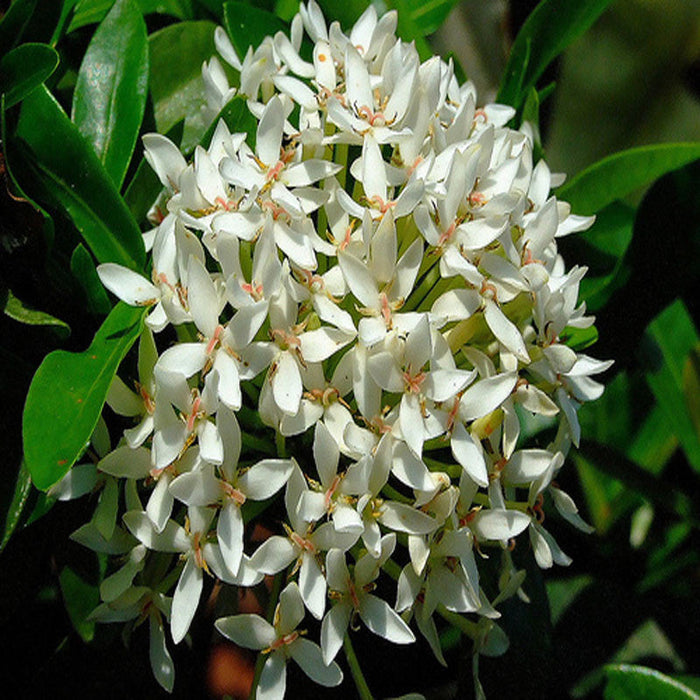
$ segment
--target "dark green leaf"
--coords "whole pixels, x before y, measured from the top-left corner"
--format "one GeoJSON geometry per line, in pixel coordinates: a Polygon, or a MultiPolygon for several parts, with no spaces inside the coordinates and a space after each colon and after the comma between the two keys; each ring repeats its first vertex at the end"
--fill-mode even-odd
{"type": "Polygon", "coordinates": [[[403,4],[404,10],[408,10],[411,20],[419,29],[423,36],[429,35],[436,31],[444,22],[459,0],[406,0],[403,4]]]}
{"type": "Polygon", "coordinates": [[[632,240],[635,217],[635,209],[620,202],[612,202],[596,215],[596,221],[590,229],[580,234],[574,245],[585,247],[578,256],[589,268],[589,272],[580,285],[580,295],[589,310],[596,311],[604,306],[615,291],[624,285],[627,277],[624,266],[625,256],[632,240]]]}
{"type": "Polygon", "coordinates": [[[100,262],[115,262],[138,270],[145,264],[145,251],[140,230],[93,150],[84,140],[50,93],[41,86],[28,96],[23,103],[16,134],[19,144],[29,149],[32,155],[25,159],[45,189],[46,196],[52,199],[72,220],[100,262]]]}
{"type": "Polygon", "coordinates": [[[157,131],[165,133],[181,120],[185,120],[182,148],[191,148],[198,142],[209,124],[205,114],[206,104],[204,87],[201,75],[202,62],[209,60],[216,52],[213,39],[216,24],[206,21],[190,21],[171,25],[149,36],[150,68],[150,91],[154,106],[157,131]]]}
{"type": "Polygon", "coordinates": [[[262,42],[266,36],[273,36],[278,31],[287,31],[287,26],[284,22],[273,14],[241,2],[225,2],[224,7],[224,24],[239,57],[242,61],[250,45],[255,50],[262,42]]]}
{"type": "MultiPolygon", "coordinates": [[[[12,205],[22,202],[24,211],[20,212],[17,206],[5,206],[5,228],[15,232],[10,241],[4,240],[3,245],[13,248],[27,244],[33,231],[40,232],[47,249],[54,241],[54,226],[52,217],[42,208],[26,195],[15,178],[13,170],[13,161],[7,148],[4,154],[4,164],[8,181],[6,190],[8,195],[7,204],[10,204],[8,196],[12,193],[12,205]],[[17,226],[12,219],[19,218],[22,224],[17,226]],[[26,213],[31,210],[31,214],[26,213]]],[[[4,144],[8,144],[5,108],[5,96],[0,94],[0,140],[4,144]]]]}
{"type": "Polygon", "coordinates": [[[658,479],[615,449],[608,446],[588,441],[583,441],[580,450],[574,456],[575,461],[582,459],[624,484],[626,488],[635,491],[642,497],[666,512],[680,518],[684,519],[695,527],[700,527],[700,517],[699,510],[692,499],[684,492],[668,486],[660,489],[658,479]]]}
{"type": "Polygon", "coordinates": [[[414,41],[417,50],[421,60],[426,60],[432,56],[433,52],[424,37],[425,33],[420,22],[413,19],[411,11],[411,6],[417,6],[416,0],[389,0],[387,4],[397,10],[398,14],[397,35],[406,42],[414,41]]]}
{"type": "Polygon", "coordinates": [[[88,619],[91,612],[96,608],[100,601],[99,589],[95,586],[88,584],[69,567],[64,567],[59,576],[59,581],[66,609],[75,630],[85,642],[90,642],[94,637],[96,623],[88,619]]]}
{"type": "Polygon", "coordinates": [[[5,93],[5,108],[7,109],[18,103],[35,88],[43,82],[53,73],[59,62],[59,57],[55,50],[46,44],[32,43],[19,46],[8,53],[0,61],[0,92],[5,93]]]}
{"type": "Polygon", "coordinates": [[[598,331],[595,325],[583,329],[568,327],[565,328],[562,336],[562,341],[569,347],[577,351],[581,351],[597,342],[598,338],[598,331]]]}
{"type": "Polygon", "coordinates": [[[81,65],[73,98],[72,119],[85,139],[91,144],[117,188],[121,186],[132,155],[145,110],[148,82],[148,47],[146,26],[140,11],[132,0],[118,0],[95,32],[81,65]]]}
{"type": "Polygon", "coordinates": [[[110,384],[121,361],[141,331],[145,309],[129,307],[120,302],[112,311],[98,331],[89,348],[81,354],[55,350],[45,358],[32,380],[23,415],[23,435],[26,465],[37,488],[45,490],[61,479],[81,453],[96,425],[110,384]]]}
{"type": "Polygon", "coordinates": [[[646,416],[633,438],[626,451],[629,458],[640,465],[653,474],[660,474],[678,445],[678,441],[670,427],[666,414],[656,403],[646,416]]]}
{"type": "Polygon", "coordinates": [[[700,339],[683,301],[677,300],[657,316],[649,326],[645,334],[642,348],[643,358],[647,367],[646,379],[658,403],[665,413],[669,426],[678,439],[690,463],[696,470],[700,471],[700,440],[685,399],[683,375],[688,356],[696,349],[700,339]]]}
{"type": "Polygon", "coordinates": [[[30,475],[24,463],[22,461],[15,485],[14,493],[5,520],[4,529],[0,543],[0,551],[1,553],[18,525],[31,491],[31,480],[30,475]]]}
{"type": "Polygon", "coordinates": [[[257,126],[257,121],[250,112],[247,106],[247,102],[245,98],[241,96],[236,96],[228,102],[218,115],[203,137],[200,143],[204,148],[208,148],[217,125],[220,119],[223,119],[230,131],[247,134],[246,143],[254,149],[257,126]]]}
{"type": "Polygon", "coordinates": [[[690,417],[695,427],[696,433],[700,435],[700,346],[696,346],[689,355],[685,362],[683,369],[683,390],[690,417]]]}
{"type": "Polygon", "coordinates": [[[70,267],[74,277],[86,295],[89,311],[96,315],[105,315],[109,313],[111,305],[105,289],[98,277],[93,259],[83,245],[79,244],[75,249],[71,257],[70,267]]]}
{"type": "Polygon", "coordinates": [[[26,27],[36,7],[37,0],[21,0],[11,4],[0,21],[0,55],[6,55],[10,50],[21,42],[26,27]]]}
{"type": "Polygon", "coordinates": [[[332,21],[338,21],[343,29],[349,30],[369,5],[369,0],[345,0],[341,3],[336,0],[319,0],[318,2],[328,23],[332,21]]]}
{"type": "MultiPolygon", "coordinates": [[[[116,0],[80,0],[68,29],[69,33],[83,26],[101,22],[114,4],[116,0]]],[[[137,0],[137,4],[143,15],[156,13],[173,16],[181,20],[191,19],[193,14],[191,0],[137,0]]]]}
{"type": "Polygon", "coordinates": [[[623,198],[650,184],[663,175],[700,158],[700,143],[671,143],[639,147],[620,152],[607,157],[590,166],[559,188],[556,193],[558,198],[568,201],[575,213],[585,215],[594,214],[618,199],[623,198]]]}
{"type": "Polygon", "coordinates": [[[608,700],[638,700],[642,698],[652,698],[656,700],[700,700],[700,696],[688,687],[656,670],[644,667],[624,664],[605,667],[607,682],[603,696],[608,700]]]}
{"type": "Polygon", "coordinates": [[[531,87],[535,86],[537,81],[549,64],[577,38],[588,30],[594,22],[613,0],[543,0],[530,15],[515,39],[497,97],[497,101],[519,108],[531,87]]]}
{"type": "Polygon", "coordinates": [[[4,311],[5,315],[22,324],[37,326],[46,326],[53,327],[58,335],[63,338],[67,337],[70,333],[70,327],[65,322],[58,319],[45,312],[31,308],[26,305],[9,291],[4,311]]]}

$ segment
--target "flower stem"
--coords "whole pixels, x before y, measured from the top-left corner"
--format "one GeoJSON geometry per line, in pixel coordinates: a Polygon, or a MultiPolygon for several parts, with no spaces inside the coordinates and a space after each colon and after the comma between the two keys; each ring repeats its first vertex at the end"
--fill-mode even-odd
{"type": "Polygon", "coordinates": [[[345,633],[343,644],[345,654],[355,685],[357,689],[360,700],[373,700],[373,696],[362,671],[350,639],[349,633],[345,633]]]}

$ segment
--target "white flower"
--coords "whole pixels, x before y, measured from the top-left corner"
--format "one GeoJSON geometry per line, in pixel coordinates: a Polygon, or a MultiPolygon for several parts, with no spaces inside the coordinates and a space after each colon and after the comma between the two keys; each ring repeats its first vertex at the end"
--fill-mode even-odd
{"type": "Polygon", "coordinates": [[[369,592],[374,589],[374,580],[378,577],[380,568],[392,554],[396,543],[396,536],[391,534],[383,537],[380,544],[380,557],[374,557],[368,553],[359,558],[355,564],[353,575],[349,574],[344,553],[338,549],[332,549],[327,553],[326,566],[331,598],[335,601],[323,619],[321,634],[321,643],[324,661],[327,665],[334,659],[342,644],[344,636],[353,616],[358,616],[372,632],[396,644],[407,644],[416,640],[408,626],[392,608],[383,600],[369,592]]]}
{"type": "Polygon", "coordinates": [[[220,633],[235,643],[250,649],[259,650],[267,656],[257,689],[256,696],[259,700],[282,698],[285,694],[286,682],[286,664],[289,659],[293,659],[310,679],[319,684],[329,687],[338,686],[342,681],[343,673],[335,662],[325,663],[318,645],[304,638],[301,631],[297,629],[304,616],[304,605],[297,584],[292,582],[280,593],[280,601],[275,611],[273,625],[256,615],[245,614],[222,618],[216,621],[216,626],[220,633]]]}

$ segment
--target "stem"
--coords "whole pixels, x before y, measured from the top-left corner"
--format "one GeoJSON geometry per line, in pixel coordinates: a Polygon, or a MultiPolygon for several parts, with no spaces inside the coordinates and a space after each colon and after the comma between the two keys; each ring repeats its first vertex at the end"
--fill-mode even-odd
{"type": "Polygon", "coordinates": [[[460,632],[474,641],[479,635],[479,628],[477,623],[472,622],[459,614],[448,610],[441,604],[437,608],[437,613],[450,624],[460,630],[460,632]]]}
{"type": "Polygon", "coordinates": [[[285,437],[279,430],[276,434],[276,442],[277,456],[281,459],[287,458],[287,454],[285,437]]]}
{"type": "Polygon", "coordinates": [[[357,689],[360,700],[373,700],[373,696],[364,676],[350,639],[349,633],[345,633],[343,644],[345,654],[355,685],[357,689]]]}
{"type": "MultiPolygon", "coordinates": [[[[266,620],[272,624],[285,572],[285,570],[281,570],[274,578],[266,613],[266,620]]],[[[263,668],[267,658],[267,654],[259,652],[257,656],[254,673],[254,677],[249,696],[249,700],[255,700],[259,683],[263,668]]]]}

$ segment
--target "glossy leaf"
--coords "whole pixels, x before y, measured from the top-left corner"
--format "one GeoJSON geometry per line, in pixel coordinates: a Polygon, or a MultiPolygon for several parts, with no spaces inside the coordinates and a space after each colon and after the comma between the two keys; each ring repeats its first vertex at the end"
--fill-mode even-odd
{"type": "Polygon", "coordinates": [[[5,55],[0,61],[0,93],[5,93],[5,108],[8,109],[22,100],[35,88],[51,76],[59,62],[59,57],[56,51],[46,44],[34,43],[28,43],[17,47],[5,55]]]}
{"type": "Polygon", "coordinates": [[[219,120],[223,119],[229,129],[230,132],[246,133],[246,142],[252,148],[254,148],[256,135],[257,121],[250,112],[248,108],[246,99],[242,96],[234,96],[222,109],[201,140],[201,144],[204,148],[208,148],[213,135],[219,120]]]}
{"type": "MultiPolygon", "coordinates": [[[[77,5],[75,13],[68,29],[69,33],[83,26],[101,22],[115,3],[115,0],[81,0],[77,5]]],[[[168,15],[183,20],[192,19],[192,5],[191,0],[136,0],[138,7],[144,15],[154,13],[168,15]]]]}
{"type": "Polygon", "coordinates": [[[12,499],[9,506],[5,519],[4,528],[0,542],[0,552],[2,552],[19,523],[23,512],[31,491],[31,479],[28,471],[23,461],[16,480],[12,499]]]}
{"type": "Polygon", "coordinates": [[[216,52],[214,41],[215,24],[207,21],[189,21],[175,24],[158,31],[149,37],[150,70],[150,91],[154,106],[157,131],[165,133],[181,120],[185,120],[182,148],[192,147],[199,141],[209,124],[206,114],[205,92],[201,73],[202,63],[209,60],[216,52]]]}
{"type": "Polygon", "coordinates": [[[146,26],[142,14],[133,0],[118,0],[95,32],[81,64],[73,99],[72,118],[84,138],[91,144],[117,188],[121,186],[133,152],[145,110],[148,82],[148,47],[146,26]]]}
{"type": "Polygon", "coordinates": [[[611,155],[590,166],[555,191],[557,197],[570,203],[575,214],[588,215],[594,214],[618,199],[623,198],[650,184],[663,175],[700,158],[700,143],[670,143],[634,148],[611,155]]]}
{"type": "Polygon", "coordinates": [[[413,9],[423,3],[418,3],[413,0],[389,0],[388,5],[398,11],[397,35],[405,41],[409,42],[414,41],[415,45],[421,60],[426,60],[432,56],[433,52],[424,37],[426,33],[420,19],[414,19],[413,14],[413,9]]]}
{"type": "Polygon", "coordinates": [[[670,428],[677,437],[690,463],[696,471],[700,471],[700,439],[686,404],[684,393],[684,367],[687,359],[700,342],[700,337],[686,308],[682,301],[677,300],[654,319],[646,331],[642,347],[643,357],[647,366],[646,379],[657,401],[666,415],[670,428]]]}
{"type": "Polygon", "coordinates": [[[24,159],[45,189],[45,195],[57,204],[73,222],[98,260],[102,262],[115,262],[136,269],[141,269],[145,261],[145,252],[141,233],[129,211],[91,147],[85,141],[51,94],[41,86],[23,102],[15,140],[31,153],[24,159]]]}
{"type": "Polygon", "coordinates": [[[62,478],[81,453],[96,425],[109,387],[121,361],[141,331],[145,309],[129,307],[120,302],[112,311],[98,331],[89,348],[81,353],[58,351],[50,353],[43,361],[32,380],[23,414],[23,435],[26,465],[37,488],[45,490],[62,478]]]}
{"type": "Polygon", "coordinates": [[[419,30],[423,36],[429,35],[436,31],[444,22],[452,10],[457,4],[457,0],[404,0],[403,5],[404,11],[408,11],[411,20],[419,30]]]}
{"type": "Polygon", "coordinates": [[[64,567],[59,576],[59,581],[64,601],[71,623],[76,631],[85,642],[90,642],[94,638],[95,630],[95,622],[89,619],[90,613],[96,608],[100,601],[99,590],[97,586],[90,585],[69,567],[64,567]]]}
{"type": "Polygon", "coordinates": [[[36,7],[37,0],[25,0],[10,4],[0,22],[0,54],[4,56],[21,41],[28,23],[36,7]]]}
{"type": "Polygon", "coordinates": [[[623,286],[627,279],[629,271],[625,267],[625,256],[632,241],[635,216],[635,209],[620,202],[613,202],[597,214],[595,223],[590,229],[579,235],[577,240],[573,241],[573,246],[586,246],[577,257],[590,268],[580,285],[580,298],[586,301],[587,308],[591,311],[597,311],[607,302],[615,290],[623,286]]]}
{"type": "MultiPolygon", "coordinates": [[[[7,193],[12,205],[4,208],[6,232],[13,227],[13,218],[17,217],[23,222],[21,226],[16,226],[22,239],[18,236],[10,238],[12,245],[24,245],[33,232],[39,232],[45,245],[50,246],[54,239],[54,225],[52,217],[25,193],[18,183],[13,171],[13,163],[7,137],[7,127],[5,109],[5,96],[0,93],[0,139],[3,144],[8,144],[4,154],[4,165],[8,182],[7,193]],[[19,206],[23,209],[21,215],[19,206]],[[9,197],[10,193],[15,196],[9,197]]],[[[6,199],[8,205],[10,201],[6,199]]]]}
{"type": "MultiPolygon", "coordinates": [[[[639,495],[664,511],[687,521],[696,528],[700,527],[700,512],[694,501],[683,491],[667,486],[660,489],[658,479],[612,447],[589,441],[583,441],[579,452],[574,455],[574,460],[577,464],[581,461],[624,484],[626,490],[636,491],[639,495]]],[[[586,484],[582,478],[585,490],[594,485],[589,480],[586,484]]]]}
{"type": "Polygon", "coordinates": [[[696,347],[691,351],[684,364],[683,371],[683,388],[684,394],[691,419],[695,427],[696,433],[700,435],[700,345],[696,345],[696,347]]]}
{"type": "Polygon", "coordinates": [[[5,315],[22,324],[36,326],[46,326],[53,327],[59,336],[65,338],[70,334],[70,327],[65,322],[58,319],[45,312],[27,306],[10,291],[8,291],[8,297],[3,311],[5,315]]]}
{"type": "Polygon", "coordinates": [[[71,272],[85,294],[89,311],[94,314],[103,316],[109,313],[111,306],[107,293],[98,276],[94,262],[88,250],[80,243],[73,252],[70,263],[71,272]]]}
{"type": "Polygon", "coordinates": [[[273,36],[278,31],[286,31],[287,27],[284,22],[274,15],[261,9],[239,2],[225,2],[224,7],[224,24],[240,60],[244,58],[249,46],[252,46],[254,50],[260,45],[266,36],[273,36]]]}
{"type": "Polygon", "coordinates": [[[337,0],[318,0],[318,3],[322,10],[327,22],[338,21],[343,29],[349,30],[369,5],[369,0],[349,0],[342,2],[337,2],[337,0]]]}
{"type": "Polygon", "coordinates": [[[613,0],[543,0],[529,16],[514,41],[496,101],[519,108],[529,91],[536,83],[549,64],[577,38],[586,32],[613,0]]]}
{"type": "Polygon", "coordinates": [[[607,682],[604,693],[605,700],[636,700],[640,698],[654,698],[654,700],[700,700],[700,695],[683,684],[660,672],[646,667],[623,664],[605,667],[607,682]]]}

